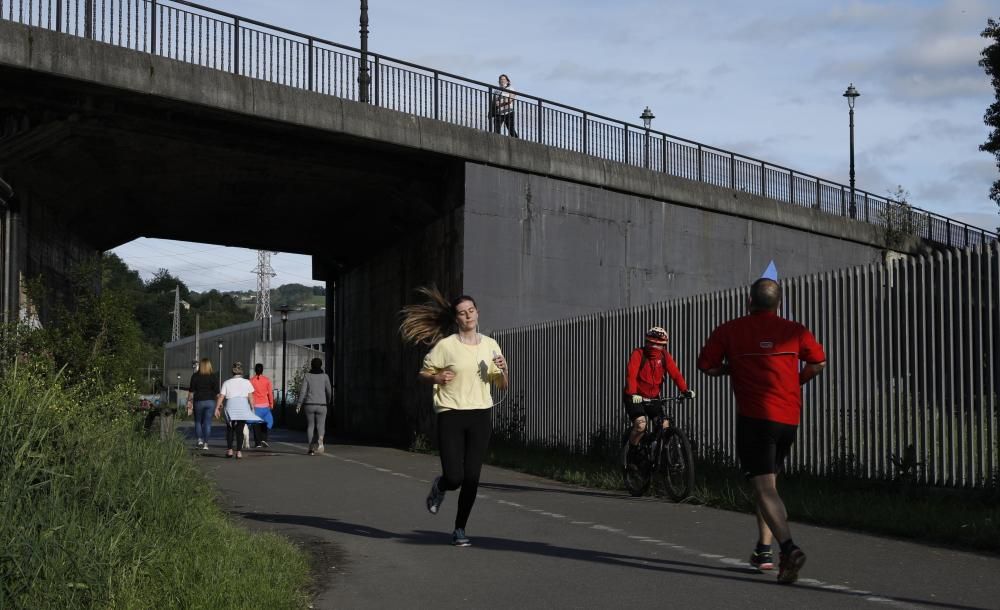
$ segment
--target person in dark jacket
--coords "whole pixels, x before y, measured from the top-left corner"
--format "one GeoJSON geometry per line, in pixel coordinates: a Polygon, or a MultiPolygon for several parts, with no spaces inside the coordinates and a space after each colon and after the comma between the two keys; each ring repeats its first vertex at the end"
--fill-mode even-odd
{"type": "Polygon", "coordinates": [[[195,430],[198,449],[208,450],[212,424],[212,419],[216,400],[220,390],[217,376],[213,372],[213,367],[210,358],[203,358],[199,361],[197,370],[191,375],[187,405],[187,415],[194,414],[195,430]]]}
{"type": "Polygon", "coordinates": [[[313,455],[325,452],[324,442],[325,424],[328,407],[332,400],[332,386],[329,378],[323,371],[321,358],[314,358],[311,362],[311,369],[304,377],[297,395],[296,414],[304,408],[307,422],[307,432],[308,454],[313,455]]]}

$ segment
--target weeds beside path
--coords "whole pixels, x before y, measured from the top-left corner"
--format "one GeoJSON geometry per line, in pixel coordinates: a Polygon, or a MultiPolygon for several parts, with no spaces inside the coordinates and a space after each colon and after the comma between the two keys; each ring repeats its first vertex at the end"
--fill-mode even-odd
{"type": "Polygon", "coordinates": [[[5,514],[0,523],[0,607],[29,608],[306,608],[309,565],[304,555],[288,541],[270,533],[249,533],[236,525],[215,505],[213,490],[179,441],[158,442],[139,435],[134,417],[124,411],[125,397],[102,393],[82,385],[66,388],[55,378],[8,370],[0,376],[0,503],[5,514]]]}

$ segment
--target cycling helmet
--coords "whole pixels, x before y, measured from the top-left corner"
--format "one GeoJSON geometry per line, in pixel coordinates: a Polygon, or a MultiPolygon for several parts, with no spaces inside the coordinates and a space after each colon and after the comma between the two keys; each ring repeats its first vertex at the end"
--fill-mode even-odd
{"type": "Polygon", "coordinates": [[[654,326],[645,332],[645,339],[648,343],[660,345],[666,345],[668,341],[668,334],[662,327],[654,326]]]}

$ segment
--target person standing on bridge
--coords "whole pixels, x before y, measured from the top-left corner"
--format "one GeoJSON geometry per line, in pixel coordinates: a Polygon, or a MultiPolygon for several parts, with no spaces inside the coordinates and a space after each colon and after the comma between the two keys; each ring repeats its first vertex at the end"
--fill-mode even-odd
{"type": "Polygon", "coordinates": [[[515,125],[515,96],[514,91],[511,87],[510,78],[505,74],[501,74],[498,80],[500,88],[499,92],[493,95],[492,103],[493,105],[492,109],[493,127],[495,133],[501,133],[501,125],[505,126],[507,133],[514,138],[519,138],[515,125]]]}
{"type": "Polygon", "coordinates": [[[432,482],[425,504],[431,514],[438,513],[446,492],[461,488],[455,520],[452,541],[455,546],[471,546],[465,530],[478,490],[480,475],[491,435],[490,411],[493,406],[490,385],[505,389],[509,382],[507,363],[498,344],[491,338],[478,332],[479,313],[474,299],[467,295],[460,296],[449,303],[435,288],[422,288],[418,291],[428,297],[427,303],[404,307],[400,333],[405,341],[433,346],[424,359],[419,375],[419,380],[433,385],[433,402],[437,420],[438,442],[442,471],[432,482]]]}
{"type": "Polygon", "coordinates": [[[753,487],[759,537],[749,563],[760,570],[773,569],[772,541],[776,537],[780,545],[781,553],[777,580],[782,583],[794,583],[806,559],[804,552],[793,542],[784,505],[776,489],[776,478],[793,444],[800,419],[802,403],[801,387],[820,373],[826,367],[826,357],[822,347],[806,327],[777,315],[782,295],[780,285],[772,279],[761,278],[750,287],[749,315],[725,323],[715,329],[702,349],[697,362],[699,370],[711,376],[729,375],[737,406],[736,441],[738,458],[741,468],[753,487]],[[799,361],[806,362],[800,369],[799,361]]]}

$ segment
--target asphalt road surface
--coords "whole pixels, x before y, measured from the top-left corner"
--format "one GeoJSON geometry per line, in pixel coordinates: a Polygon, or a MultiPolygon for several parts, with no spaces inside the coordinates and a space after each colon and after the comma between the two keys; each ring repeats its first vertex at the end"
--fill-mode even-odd
{"type": "Polygon", "coordinates": [[[379,447],[332,444],[324,455],[306,456],[303,444],[277,432],[269,450],[247,450],[243,460],[224,459],[220,443],[200,455],[202,465],[221,490],[223,504],[251,528],[275,530],[310,548],[317,573],[315,608],[604,608],[633,607],[746,608],[1000,608],[1000,558],[837,530],[792,523],[794,538],[809,557],[796,585],[777,585],[774,572],[759,574],[746,563],[755,541],[755,525],[750,515],[578,487],[488,466],[483,471],[479,495],[466,531],[473,546],[461,549],[450,545],[458,493],[449,492],[438,515],[430,515],[423,506],[431,479],[439,473],[438,457],[379,447]]]}

